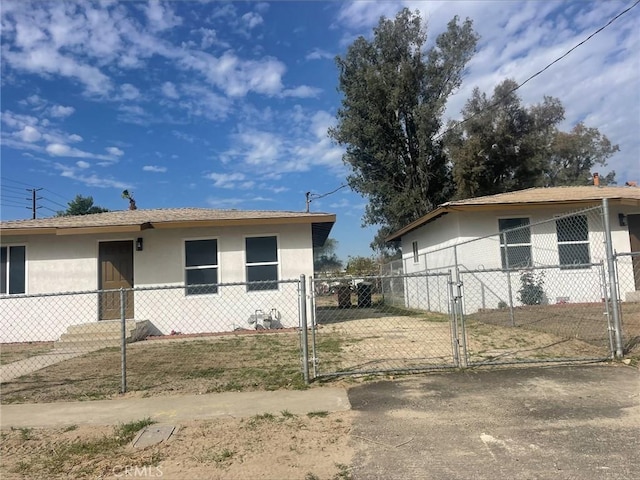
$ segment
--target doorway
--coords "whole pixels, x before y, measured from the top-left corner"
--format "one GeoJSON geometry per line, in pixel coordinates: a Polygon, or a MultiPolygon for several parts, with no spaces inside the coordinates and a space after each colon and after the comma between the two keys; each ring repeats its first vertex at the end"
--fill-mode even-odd
{"type": "Polygon", "coordinates": [[[100,293],[99,308],[99,320],[112,320],[121,318],[121,300],[120,291],[114,291],[122,288],[127,289],[124,296],[125,302],[125,316],[130,319],[134,317],[134,297],[132,289],[134,284],[133,280],[133,240],[121,241],[99,242],[99,290],[114,290],[100,293]]]}

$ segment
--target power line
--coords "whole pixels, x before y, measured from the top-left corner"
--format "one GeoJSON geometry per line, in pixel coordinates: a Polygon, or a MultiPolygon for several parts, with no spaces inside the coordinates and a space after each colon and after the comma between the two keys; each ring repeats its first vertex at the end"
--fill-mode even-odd
{"type": "MultiPolygon", "coordinates": [[[[65,209],[69,207],[68,205],[64,205],[50,199],[46,197],[41,197],[42,199],[50,202],[65,209]]],[[[47,189],[42,189],[45,190],[47,189]]]]}
{"type": "Polygon", "coordinates": [[[3,182],[6,181],[7,181],[30,187],[34,187],[32,186],[34,185],[23,182],[8,178],[9,177],[0,177],[3,182]]]}
{"type": "Polygon", "coordinates": [[[309,213],[310,205],[310,203],[314,200],[320,199],[333,194],[342,189],[348,186],[348,184],[342,184],[342,185],[335,189],[327,193],[323,194],[315,194],[311,192],[310,191],[305,193],[306,199],[306,212],[309,213]]]}
{"type": "Polygon", "coordinates": [[[636,0],[634,4],[624,10],[609,20],[606,24],[599,28],[583,40],[571,48],[562,55],[554,60],[543,68],[532,75],[509,91],[495,102],[487,107],[479,111],[467,118],[450,127],[440,134],[434,137],[434,140],[438,140],[451,131],[463,124],[478,116],[486,111],[491,109],[500,104],[500,102],[534,78],[538,76],[555,64],[567,56],[576,49],[609,26],[615,21],[635,7],[640,3],[640,0],[636,0]]]}

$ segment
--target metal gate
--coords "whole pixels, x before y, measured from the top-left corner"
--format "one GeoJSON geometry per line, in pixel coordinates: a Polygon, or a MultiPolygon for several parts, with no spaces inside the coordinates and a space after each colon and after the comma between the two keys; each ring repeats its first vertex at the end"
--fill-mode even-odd
{"type": "Polygon", "coordinates": [[[613,327],[611,320],[611,304],[608,297],[604,265],[598,263],[586,265],[578,272],[554,266],[539,267],[513,272],[500,269],[488,270],[460,271],[459,276],[462,289],[463,316],[462,321],[464,338],[462,344],[467,366],[502,364],[605,360],[612,357],[614,352],[613,327]],[[539,299],[526,297],[537,293],[535,281],[544,282],[545,289],[552,291],[570,284],[574,293],[579,286],[586,301],[569,303],[563,297],[545,298],[541,293],[539,299]],[[578,274],[581,284],[574,285],[578,274]]]}
{"type": "Polygon", "coordinates": [[[311,314],[310,331],[312,377],[418,371],[456,367],[460,366],[458,331],[462,326],[456,321],[462,317],[455,315],[456,300],[452,295],[453,288],[451,271],[401,275],[375,276],[356,278],[348,277],[312,278],[310,282],[311,314]]]}

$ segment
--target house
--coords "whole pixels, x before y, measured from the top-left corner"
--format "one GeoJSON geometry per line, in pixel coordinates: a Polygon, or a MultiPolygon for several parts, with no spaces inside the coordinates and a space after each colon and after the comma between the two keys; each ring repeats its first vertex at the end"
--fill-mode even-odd
{"type": "MultiPolygon", "coordinates": [[[[613,251],[620,255],[617,259],[617,272],[619,279],[619,295],[624,300],[640,301],[640,257],[630,252],[640,252],[640,188],[633,186],[618,187],[594,185],[529,189],[444,203],[429,213],[389,236],[387,241],[401,241],[405,273],[427,272],[440,275],[451,272],[454,277],[458,274],[464,285],[464,308],[471,312],[483,308],[495,308],[499,304],[523,305],[518,295],[520,275],[528,271],[540,276],[544,285],[544,298],[540,301],[552,303],[600,301],[604,297],[602,269],[606,267],[605,233],[602,203],[607,199],[613,251]]],[[[411,306],[446,312],[450,307],[448,298],[436,300],[431,296],[411,300],[411,306]]],[[[434,290],[433,280],[444,281],[435,277],[426,284],[434,290]]],[[[409,283],[404,289],[412,289],[409,283]]]]}
{"type": "Polygon", "coordinates": [[[117,211],[89,215],[0,222],[1,242],[0,341],[56,340],[72,324],[117,319],[121,317],[120,291],[96,293],[103,290],[134,289],[125,292],[126,317],[150,322],[155,333],[166,334],[179,328],[183,334],[227,330],[246,325],[247,319],[259,309],[272,308],[291,313],[279,319],[284,327],[298,326],[296,289],[287,289],[283,282],[313,275],[313,247],[324,244],[335,221],[334,214],[275,211],[252,211],[182,208],[117,211]],[[69,292],[88,292],[84,294],[65,295],[69,292]],[[29,297],[40,295],[37,302],[29,297]]]}

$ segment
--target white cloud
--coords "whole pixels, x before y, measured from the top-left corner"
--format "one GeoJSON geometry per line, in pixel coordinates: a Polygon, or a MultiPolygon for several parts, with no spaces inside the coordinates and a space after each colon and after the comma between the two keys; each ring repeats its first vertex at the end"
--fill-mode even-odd
{"type": "Polygon", "coordinates": [[[221,173],[214,173],[216,172],[205,175],[205,178],[209,179],[214,180],[214,185],[215,187],[231,189],[236,187],[237,183],[245,180],[245,175],[241,173],[233,173],[229,174],[221,173]]]}
{"type": "Polygon", "coordinates": [[[168,82],[164,82],[161,88],[162,93],[167,97],[172,99],[176,99],[179,98],[179,95],[174,84],[172,82],[166,81],[168,82]]]}
{"type": "Polygon", "coordinates": [[[311,87],[306,85],[302,85],[291,89],[284,89],[281,95],[285,97],[307,98],[318,97],[322,91],[321,89],[315,87],[311,87]]]}
{"type": "Polygon", "coordinates": [[[120,86],[121,98],[125,100],[132,100],[137,99],[140,95],[140,91],[136,87],[128,83],[126,83],[120,86]]]}
{"type": "Polygon", "coordinates": [[[111,155],[119,157],[120,156],[124,155],[124,151],[123,151],[117,147],[107,147],[105,150],[111,155]]]}
{"type": "Polygon", "coordinates": [[[107,177],[101,177],[95,174],[87,175],[78,174],[77,167],[72,167],[58,163],[54,163],[54,168],[60,171],[62,177],[68,178],[79,182],[89,187],[106,188],[127,189],[131,189],[133,185],[123,182],[107,177]]]}
{"type": "Polygon", "coordinates": [[[71,106],[53,105],[50,110],[50,115],[56,118],[65,118],[71,115],[75,112],[75,108],[71,106]]]}
{"type": "Polygon", "coordinates": [[[145,165],[147,166],[143,166],[143,171],[150,172],[159,173],[163,173],[167,171],[167,169],[168,168],[154,165],[145,165]]]}
{"type": "Polygon", "coordinates": [[[75,143],[83,141],[83,139],[80,135],[74,134],[72,134],[68,136],[68,140],[75,143]]]}
{"type": "Polygon", "coordinates": [[[263,23],[263,19],[261,15],[255,12],[248,12],[242,16],[242,20],[249,29],[252,29],[259,25],[263,23]]]}
{"type": "Polygon", "coordinates": [[[182,23],[182,19],[176,15],[171,8],[171,4],[165,3],[161,3],[156,0],[150,0],[145,11],[150,28],[154,31],[160,31],[169,29],[179,25],[182,23]]]}
{"type": "Polygon", "coordinates": [[[308,60],[333,59],[336,56],[322,49],[318,48],[314,48],[314,49],[304,57],[308,60]]]}
{"type": "Polygon", "coordinates": [[[68,145],[53,143],[55,144],[50,144],[46,147],[46,151],[51,155],[56,156],[78,156],[72,154],[73,150],[72,147],[66,146],[68,145]]]}
{"type": "Polygon", "coordinates": [[[90,167],[90,165],[88,162],[82,161],[77,161],[76,164],[77,167],[81,169],[86,169],[90,167]]]}
{"type": "Polygon", "coordinates": [[[24,141],[30,143],[39,141],[42,137],[41,133],[34,127],[29,125],[25,125],[23,129],[17,133],[19,137],[24,141]]]}

